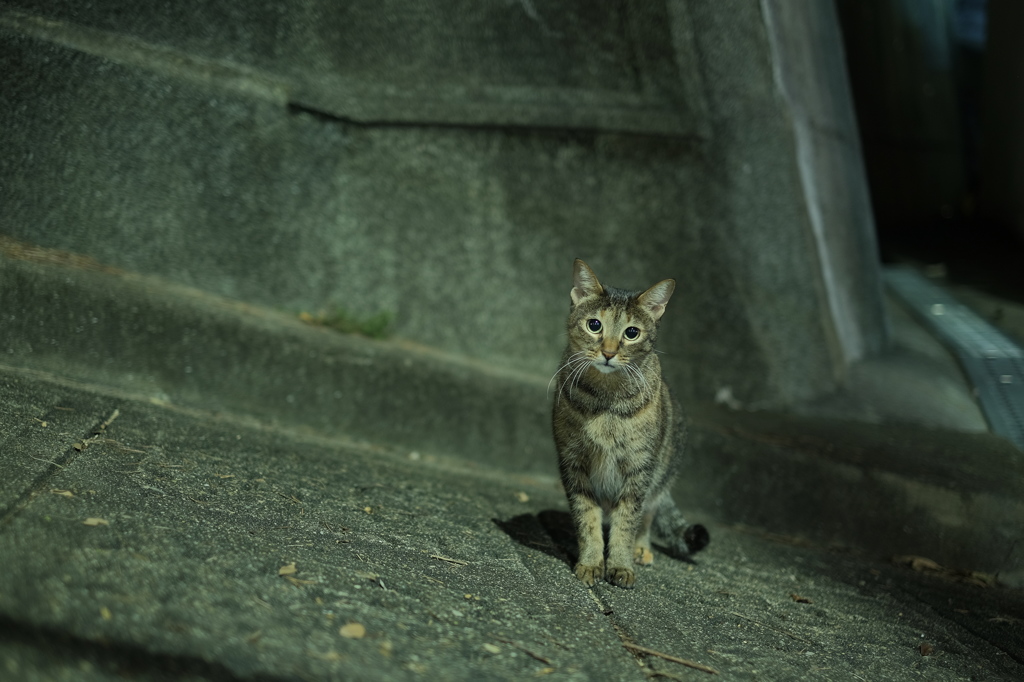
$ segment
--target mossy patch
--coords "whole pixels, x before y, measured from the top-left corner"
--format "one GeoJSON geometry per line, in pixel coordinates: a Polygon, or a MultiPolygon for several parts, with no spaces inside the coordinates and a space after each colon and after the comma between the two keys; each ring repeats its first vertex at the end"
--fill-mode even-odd
{"type": "Polygon", "coordinates": [[[301,320],[309,324],[326,327],[342,333],[351,334],[358,334],[372,338],[379,339],[388,337],[391,333],[391,323],[393,319],[393,314],[386,311],[379,312],[368,316],[359,316],[340,308],[328,310],[322,310],[316,313],[302,312],[298,315],[301,320]]]}

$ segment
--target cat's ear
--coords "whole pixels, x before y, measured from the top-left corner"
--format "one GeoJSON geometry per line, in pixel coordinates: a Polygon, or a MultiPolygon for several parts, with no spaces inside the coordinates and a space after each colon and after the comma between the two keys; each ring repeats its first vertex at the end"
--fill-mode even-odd
{"type": "Polygon", "coordinates": [[[674,291],[676,284],[675,279],[666,279],[654,285],[638,297],[637,301],[641,307],[645,309],[656,321],[660,319],[664,313],[666,306],[674,291]]]}
{"type": "Polygon", "coordinates": [[[573,305],[577,304],[584,299],[593,296],[599,296],[604,294],[604,290],[591,268],[582,260],[577,258],[574,263],[574,275],[573,280],[574,286],[570,293],[573,305]]]}

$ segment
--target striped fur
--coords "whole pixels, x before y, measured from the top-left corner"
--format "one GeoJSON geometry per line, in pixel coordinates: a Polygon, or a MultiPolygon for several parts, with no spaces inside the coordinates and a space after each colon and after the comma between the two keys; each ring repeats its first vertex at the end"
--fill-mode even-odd
{"type": "Polygon", "coordinates": [[[704,526],[687,524],[671,498],[670,491],[686,439],[685,416],[662,378],[660,363],[654,349],[660,320],[675,287],[675,280],[663,280],[644,292],[630,292],[602,286],[588,265],[578,258],[574,264],[574,284],[571,294],[572,305],[567,325],[568,343],[555,379],[557,387],[553,412],[553,430],[559,457],[560,472],[578,537],[580,555],[574,572],[588,587],[603,579],[619,587],[632,588],[635,580],[634,564],[647,565],[653,562],[650,539],[651,529],[666,542],[671,552],[684,557],[703,548],[709,540],[704,526]],[[602,527],[608,526],[607,548],[602,527]]]}

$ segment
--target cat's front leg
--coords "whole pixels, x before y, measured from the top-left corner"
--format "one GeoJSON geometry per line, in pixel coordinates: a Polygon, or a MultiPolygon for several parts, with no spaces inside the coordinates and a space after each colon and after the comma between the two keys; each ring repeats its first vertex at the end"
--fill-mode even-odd
{"type": "Polygon", "coordinates": [[[576,492],[569,500],[578,540],[579,556],[574,575],[590,588],[598,581],[605,578],[604,544],[602,524],[604,519],[602,509],[590,497],[576,492]]]}
{"type": "Polygon", "coordinates": [[[637,501],[626,498],[621,500],[611,511],[608,547],[608,557],[605,575],[607,581],[612,584],[627,589],[633,588],[635,581],[634,561],[633,557],[634,547],[641,521],[641,504],[637,501]]]}

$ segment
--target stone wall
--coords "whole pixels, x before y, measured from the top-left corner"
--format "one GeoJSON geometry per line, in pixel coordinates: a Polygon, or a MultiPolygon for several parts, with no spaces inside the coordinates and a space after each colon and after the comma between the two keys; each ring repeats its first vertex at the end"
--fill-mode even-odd
{"type": "Polygon", "coordinates": [[[573,257],[583,257],[610,284],[639,289],[670,275],[680,281],[662,333],[666,369],[677,391],[690,400],[710,399],[725,386],[744,404],[780,406],[835,389],[849,364],[881,347],[885,337],[872,229],[838,42],[820,39],[836,33],[833,9],[818,2],[560,2],[418,2],[176,3],[155,6],[106,0],[90,3],[7,3],[0,12],[0,66],[4,81],[0,120],[6,138],[0,173],[5,234],[44,246],[82,253],[115,267],[151,274],[251,303],[294,311],[341,307],[356,314],[391,313],[396,335],[435,348],[531,373],[553,373],[560,352],[573,257]]]}

